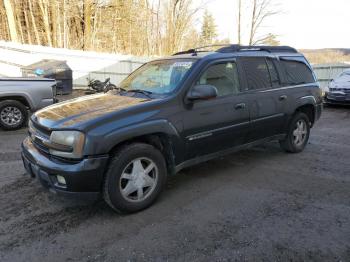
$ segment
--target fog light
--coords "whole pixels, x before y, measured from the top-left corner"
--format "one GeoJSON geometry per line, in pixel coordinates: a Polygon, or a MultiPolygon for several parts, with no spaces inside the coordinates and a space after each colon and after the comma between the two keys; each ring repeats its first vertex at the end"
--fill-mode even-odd
{"type": "Polygon", "coordinates": [[[57,175],[57,179],[58,183],[62,185],[66,185],[66,182],[64,177],[59,175],[57,175]]]}

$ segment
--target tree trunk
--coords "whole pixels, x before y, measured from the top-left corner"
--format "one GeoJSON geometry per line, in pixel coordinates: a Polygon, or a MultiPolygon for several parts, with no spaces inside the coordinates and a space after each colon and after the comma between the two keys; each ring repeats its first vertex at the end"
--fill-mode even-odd
{"type": "Polygon", "coordinates": [[[33,12],[33,8],[32,1],[30,0],[28,0],[28,5],[31,18],[34,32],[36,39],[36,44],[41,45],[41,42],[38,30],[36,24],[35,18],[33,12]]]}
{"type": "Polygon", "coordinates": [[[249,45],[252,45],[253,43],[255,27],[256,19],[256,12],[257,4],[257,0],[253,0],[253,8],[251,24],[250,32],[249,45]]]}
{"type": "Polygon", "coordinates": [[[6,13],[9,29],[11,40],[12,41],[18,42],[18,36],[17,31],[15,18],[12,5],[11,2],[11,0],[4,0],[4,5],[6,13]]]}
{"type": "Polygon", "coordinates": [[[44,4],[44,0],[39,0],[39,5],[42,15],[42,19],[43,17],[45,31],[47,40],[47,44],[50,46],[52,46],[52,42],[51,33],[49,17],[48,8],[49,2],[45,1],[45,3],[44,4]]]}
{"type": "Polygon", "coordinates": [[[91,45],[91,29],[92,5],[92,1],[90,0],[84,0],[83,5],[84,3],[83,18],[84,23],[83,28],[83,49],[86,50],[90,49],[91,45]]]}
{"type": "Polygon", "coordinates": [[[25,9],[23,10],[25,21],[25,30],[27,34],[28,43],[31,44],[32,44],[32,39],[30,30],[31,26],[30,25],[27,11],[28,9],[28,2],[26,2],[25,9]]]}
{"type": "Polygon", "coordinates": [[[238,43],[240,46],[241,42],[241,0],[239,0],[238,5],[239,3],[238,10],[238,43]]]}

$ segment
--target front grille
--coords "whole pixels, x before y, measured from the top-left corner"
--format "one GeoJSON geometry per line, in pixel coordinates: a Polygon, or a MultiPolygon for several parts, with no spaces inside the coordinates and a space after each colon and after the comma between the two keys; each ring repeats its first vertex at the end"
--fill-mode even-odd
{"type": "Polygon", "coordinates": [[[43,127],[38,128],[39,125],[37,123],[30,121],[29,122],[29,131],[28,129],[29,135],[34,145],[37,149],[43,153],[48,154],[49,154],[49,150],[47,146],[44,143],[45,140],[49,141],[51,132],[43,127]]]}
{"type": "Polygon", "coordinates": [[[347,94],[350,94],[350,88],[332,88],[328,89],[332,92],[334,91],[338,91],[343,92],[347,94]]]}

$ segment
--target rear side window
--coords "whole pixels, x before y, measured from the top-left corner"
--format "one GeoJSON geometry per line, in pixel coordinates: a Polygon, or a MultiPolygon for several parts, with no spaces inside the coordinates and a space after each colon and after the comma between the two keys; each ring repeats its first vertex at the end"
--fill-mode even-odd
{"type": "Polygon", "coordinates": [[[245,58],[241,58],[241,62],[244,69],[246,73],[248,85],[248,89],[250,90],[268,88],[272,86],[271,83],[270,75],[267,63],[266,62],[264,57],[247,57],[245,58]]]}
{"type": "Polygon", "coordinates": [[[288,85],[294,85],[307,83],[311,83],[315,82],[312,72],[308,66],[303,62],[302,61],[292,60],[287,58],[281,57],[280,59],[282,66],[282,70],[284,70],[285,78],[286,78],[284,82],[288,85]]]}

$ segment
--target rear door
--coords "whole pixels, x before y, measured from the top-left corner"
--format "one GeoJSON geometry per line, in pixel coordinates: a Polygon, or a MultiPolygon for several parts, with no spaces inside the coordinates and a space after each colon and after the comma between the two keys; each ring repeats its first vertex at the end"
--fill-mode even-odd
{"type": "Polygon", "coordinates": [[[247,105],[246,96],[240,92],[240,87],[239,68],[234,60],[211,63],[203,70],[199,78],[195,81],[194,85],[203,84],[209,84],[215,86],[219,92],[216,98],[209,100],[196,101],[184,112],[184,134],[186,142],[186,159],[190,159],[195,157],[217,152],[246,142],[247,135],[249,128],[249,111],[247,105]]]}
{"type": "Polygon", "coordinates": [[[249,98],[250,126],[250,130],[249,141],[253,141],[276,135],[282,133],[282,128],[286,119],[286,102],[288,98],[285,93],[285,90],[280,89],[280,79],[276,69],[274,58],[262,57],[244,57],[239,60],[245,72],[246,80],[246,92],[249,98]]]}

